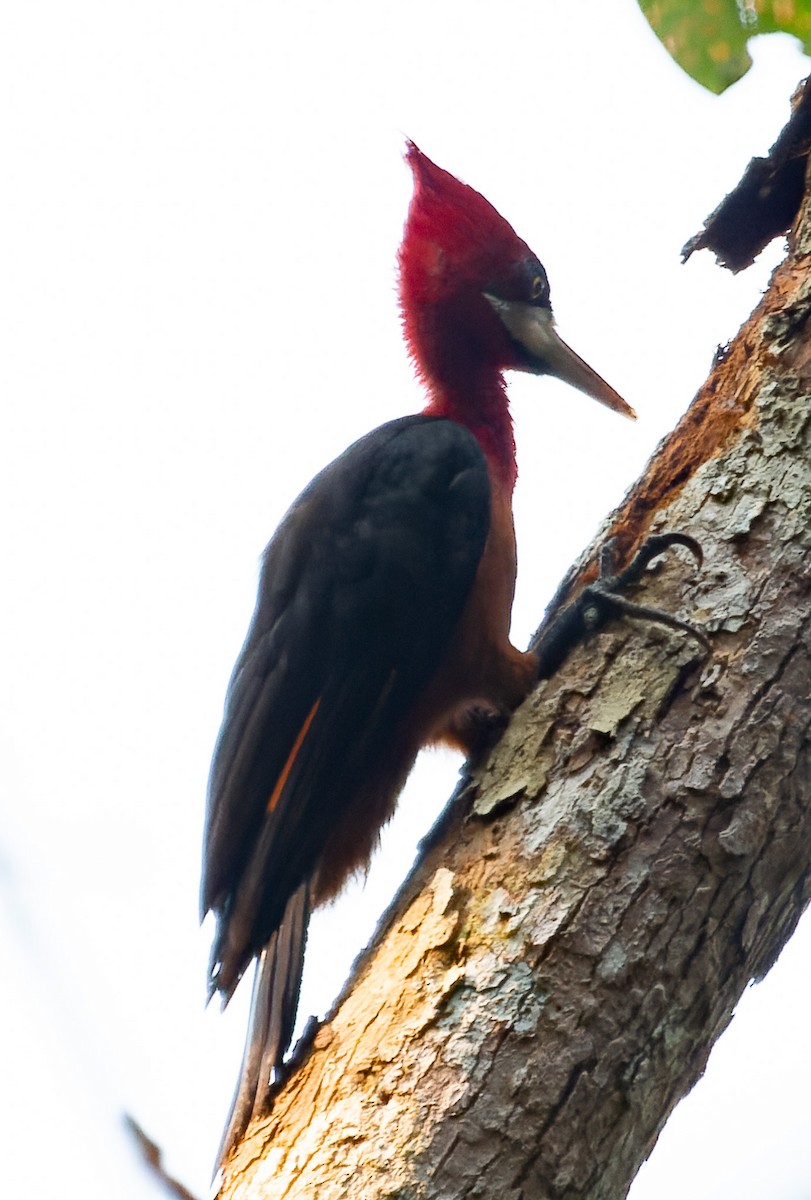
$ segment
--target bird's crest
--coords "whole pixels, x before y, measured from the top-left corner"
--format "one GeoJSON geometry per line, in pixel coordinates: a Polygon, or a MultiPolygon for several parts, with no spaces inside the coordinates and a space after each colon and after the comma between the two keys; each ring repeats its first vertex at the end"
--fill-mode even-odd
{"type": "Polygon", "coordinates": [[[478,192],[435,164],[413,142],[408,141],[405,156],[414,176],[414,191],[405,225],[399,256],[401,300],[406,317],[412,305],[441,300],[469,280],[479,286],[493,274],[502,275],[507,267],[531,255],[527,245],[491,204],[478,192]]]}

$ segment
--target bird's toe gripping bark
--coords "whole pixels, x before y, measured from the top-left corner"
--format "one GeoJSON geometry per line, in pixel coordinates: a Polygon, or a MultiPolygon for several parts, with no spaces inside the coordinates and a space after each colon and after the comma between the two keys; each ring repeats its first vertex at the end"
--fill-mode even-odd
{"type": "Polygon", "coordinates": [[[470,762],[475,762],[486,755],[500,739],[510,721],[510,713],[507,709],[500,710],[484,705],[474,705],[457,715],[452,724],[445,732],[443,738],[444,743],[452,746],[462,751],[470,762]]]}
{"type": "Polygon", "coordinates": [[[709,652],[710,646],[706,635],[693,625],[665,611],[628,600],[623,593],[629,587],[638,582],[653,559],[675,545],[683,546],[693,554],[700,569],[703,561],[703,554],[699,543],[687,534],[672,532],[652,535],[645,541],[628,566],[615,574],[614,567],[616,548],[614,539],[609,539],[601,548],[598,580],[584,587],[579,594],[544,623],[534,637],[530,647],[538,656],[538,679],[549,678],[560,666],[570,651],[589,634],[595,632],[617,617],[624,616],[650,621],[683,631],[696,639],[709,652]]]}

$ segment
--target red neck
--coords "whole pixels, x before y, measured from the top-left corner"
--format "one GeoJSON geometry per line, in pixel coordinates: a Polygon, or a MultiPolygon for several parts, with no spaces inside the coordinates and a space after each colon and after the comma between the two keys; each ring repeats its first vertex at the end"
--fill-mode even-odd
{"type": "Polygon", "coordinates": [[[428,415],[444,417],[455,421],[469,429],[477,439],[488,461],[492,478],[511,496],[517,475],[513,426],[509,411],[505,383],[500,373],[486,379],[478,378],[462,386],[447,386],[428,381],[431,398],[423,411],[428,415]]]}

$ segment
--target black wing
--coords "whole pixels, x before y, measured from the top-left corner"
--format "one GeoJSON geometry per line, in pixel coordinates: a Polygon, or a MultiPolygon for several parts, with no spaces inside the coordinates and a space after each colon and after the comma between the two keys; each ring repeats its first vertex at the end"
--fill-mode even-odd
{"type": "Polygon", "coordinates": [[[249,963],[279,926],[289,899],[329,852],[329,838],[357,792],[379,774],[393,737],[436,670],[470,592],[489,529],[490,491],[486,461],[474,437],[464,427],[445,419],[415,416],[386,424],[356,443],[314,479],[286,516],[265,552],[256,611],[228,690],[225,713],[210,775],[201,906],[218,914],[218,929],[212,959],[212,988],[219,988],[227,999],[249,963]]]}

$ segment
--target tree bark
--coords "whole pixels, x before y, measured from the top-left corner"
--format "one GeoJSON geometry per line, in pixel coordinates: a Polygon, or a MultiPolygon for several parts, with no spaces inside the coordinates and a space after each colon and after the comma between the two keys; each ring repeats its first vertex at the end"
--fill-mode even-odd
{"type": "Polygon", "coordinates": [[[706,554],[700,573],[678,550],[647,573],[634,598],[696,621],[711,635],[712,654],[681,632],[623,618],[589,640],[518,710],[501,742],[447,811],[332,1014],[305,1047],[269,1115],[254,1125],[226,1168],[222,1197],[262,1200],[423,1200],[615,1200],[624,1195],[676,1102],[694,1085],[747,983],[768,971],[809,900],[811,847],[811,405],[811,222],[807,193],[784,259],[759,307],[718,362],[687,414],[567,581],[568,595],[593,575],[597,545],[614,534],[625,561],[650,531],[689,531],[706,554]]]}

